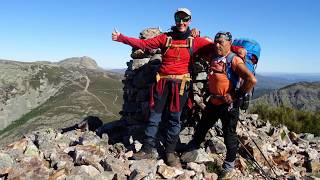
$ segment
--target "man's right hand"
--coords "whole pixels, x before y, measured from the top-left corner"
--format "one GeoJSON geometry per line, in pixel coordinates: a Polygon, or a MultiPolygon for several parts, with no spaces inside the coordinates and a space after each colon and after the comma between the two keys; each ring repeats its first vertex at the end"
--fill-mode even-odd
{"type": "Polygon", "coordinates": [[[247,53],[246,49],[244,48],[239,48],[237,52],[237,55],[243,59],[244,59],[247,53]]]}
{"type": "Polygon", "coordinates": [[[116,30],[115,29],[112,33],[112,40],[114,41],[118,41],[119,35],[120,37],[120,32],[119,32],[116,30]]]}
{"type": "Polygon", "coordinates": [[[232,95],[228,93],[224,96],[224,99],[225,103],[230,104],[234,101],[234,97],[232,97],[232,95]]]}
{"type": "Polygon", "coordinates": [[[246,49],[240,46],[233,46],[232,45],[231,50],[235,53],[242,59],[244,59],[247,54],[247,53],[246,49]]]}
{"type": "Polygon", "coordinates": [[[191,30],[191,36],[195,38],[196,37],[200,37],[200,30],[199,30],[195,28],[194,28],[192,29],[191,30]]]}

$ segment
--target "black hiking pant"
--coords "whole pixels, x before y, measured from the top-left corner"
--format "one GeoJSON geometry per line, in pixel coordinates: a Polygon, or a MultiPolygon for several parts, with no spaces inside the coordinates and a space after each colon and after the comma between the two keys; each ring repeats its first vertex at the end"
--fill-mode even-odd
{"type": "Polygon", "coordinates": [[[237,136],[236,131],[237,122],[239,118],[239,108],[233,108],[229,109],[229,105],[228,104],[224,104],[216,106],[209,102],[206,107],[205,109],[202,117],[196,128],[196,131],[194,137],[194,142],[198,145],[200,145],[205,139],[205,137],[209,129],[215,124],[218,119],[221,119],[222,125],[223,134],[224,138],[224,142],[226,146],[227,150],[226,158],[225,161],[232,162],[235,160],[238,147],[238,140],[237,136]]]}

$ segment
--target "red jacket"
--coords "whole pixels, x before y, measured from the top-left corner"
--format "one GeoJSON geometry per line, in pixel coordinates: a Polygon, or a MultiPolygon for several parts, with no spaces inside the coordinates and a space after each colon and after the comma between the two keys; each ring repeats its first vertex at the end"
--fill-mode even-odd
{"type": "MultiPolygon", "coordinates": [[[[160,68],[159,73],[171,75],[179,75],[183,74],[190,73],[190,69],[189,67],[192,61],[190,57],[190,53],[188,48],[170,48],[168,49],[165,47],[167,38],[167,34],[162,34],[152,38],[144,40],[135,38],[128,37],[120,34],[118,41],[129,45],[135,48],[142,49],[142,50],[149,49],[155,49],[160,48],[162,52],[162,63],[160,68]]],[[[193,49],[194,54],[201,48],[212,43],[205,39],[206,38],[196,37],[194,40],[193,49]]],[[[187,44],[187,40],[172,40],[172,44],[187,44]]]]}

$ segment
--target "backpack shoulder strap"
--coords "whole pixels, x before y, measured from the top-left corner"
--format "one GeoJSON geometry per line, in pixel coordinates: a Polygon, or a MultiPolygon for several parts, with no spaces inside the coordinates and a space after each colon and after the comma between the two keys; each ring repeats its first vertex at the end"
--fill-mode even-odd
{"type": "Polygon", "coordinates": [[[165,46],[166,50],[166,52],[169,48],[174,47],[178,47],[176,46],[181,47],[188,48],[189,50],[190,57],[194,56],[193,55],[193,54],[194,38],[190,36],[187,39],[187,44],[185,45],[174,45],[173,47],[172,42],[172,37],[167,34],[165,46]]]}
{"type": "Polygon", "coordinates": [[[236,55],[235,53],[231,52],[227,55],[226,59],[227,63],[226,61],[226,67],[225,71],[229,80],[230,80],[234,88],[236,89],[240,88],[240,83],[239,76],[233,71],[232,66],[232,62],[234,58],[236,55]]]}
{"type": "Polygon", "coordinates": [[[172,44],[172,37],[168,35],[167,34],[166,41],[165,47],[167,48],[170,48],[172,44]]]}
{"type": "Polygon", "coordinates": [[[236,55],[235,53],[231,52],[226,56],[227,64],[230,64],[231,66],[232,61],[236,55]]]}
{"type": "Polygon", "coordinates": [[[189,49],[190,57],[192,58],[193,57],[193,53],[194,39],[193,37],[189,36],[187,40],[188,47],[189,49]]]}

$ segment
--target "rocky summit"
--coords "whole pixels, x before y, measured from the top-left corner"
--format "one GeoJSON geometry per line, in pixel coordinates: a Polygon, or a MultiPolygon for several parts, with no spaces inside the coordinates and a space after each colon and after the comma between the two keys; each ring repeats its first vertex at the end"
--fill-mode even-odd
{"type": "MultiPolygon", "coordinates": [[[[178,153],[183,166],[179,168],[169,167],[164,163],[161,145],[158,149],[159,155],[158,159],[130,160],[131,155],[141,148],[141,143],[125,129],[135,128],[129,125],[121,131],[118,126],[124,127],[123,121],[117,121],[103,125],[91,117],[70,128],[58,129],[45,129],[27,134],[22,139],[7,145],[0,150],[0,179],[96,179],[217,179],[221,171],[221,167],[226,151],[220,129],[222,124],[218,123],[208,133],[205,141],[200,148],[187,152],[182,151],[178,153]]],[[[269,122],[264,122],[255,114],[242,114],[237,130],[240,143],[238,156],[236,162],[236,169],[237,179],[265,179],[269,178],[286,179],[318,179],[320,168],[320,138],[305,133],[297,134],[288,130],[285,126],[275,127],[271,126],[269,122]]],[[[177,149],[181,148],[186,143],[190,141],[194,132],[193,127],[186,127],[180,134],[180,143],[177,149]]]]}

